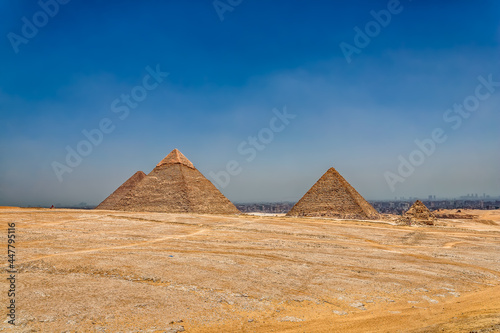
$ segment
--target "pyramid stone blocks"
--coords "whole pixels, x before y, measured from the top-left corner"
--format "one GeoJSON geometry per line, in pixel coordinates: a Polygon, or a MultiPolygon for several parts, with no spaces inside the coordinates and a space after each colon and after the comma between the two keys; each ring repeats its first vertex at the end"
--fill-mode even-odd
{"type": "Polygon", "coordinates": [[[433,213],[418,199],[403,215],[400,220],[403,224],[412,225],[416,224],[427,225],[434,225],[435,217],[433,213]]]}
{"type": "Polygon", "coordinates": [[[178,213],[230,214],[240,214],[239,210],[207,179],[203,176],[185,156],[175,148],[171,153],[158,163],[154,169],[114,204],[112,209],[118,210],[178,213]]]}
{"type": "Polygon", "coordinates": [[[110,210],[114,210],[119,201],[130,191],[143,179],[147,176],[143,171],[138,171],[126,181],[109,196],[95,208],[97,209],[110,210]]]}
{"type": "Polygon", "coordinates": [[[330,168],[293,207],[287,214],[287,216],[322,217],[349,219],[374,219],[378,218],[378,213],[334,168],[330,168]]]}

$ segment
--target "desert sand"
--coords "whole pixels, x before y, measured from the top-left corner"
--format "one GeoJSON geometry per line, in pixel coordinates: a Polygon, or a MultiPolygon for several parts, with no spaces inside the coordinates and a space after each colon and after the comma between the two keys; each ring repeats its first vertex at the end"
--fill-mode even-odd
{"type": "MultiPolygon", "coordinates": [[[[384,220],[340,220],[320,218],[296,218],[279,216],[168,214],[96,210],[26,209],[7,207],[0,210],[0,242],[3,253],[7,253],[7,222],[16,222],[16,265],[18,269],[16,291],[17,314],[15,331],[28,332],[232,332],[500,332],[500,211],[462,211],[475,218],[438,219],[435,226],[401,226],[386,216],[384,220]]],[[[0,284],[1,306],[7,305],[8,281],[3,277],[0,284]]],[[[0,323],[0,330],[13,331],[5,316],[0,323]]],[[[2,276],[6,276],[7,255],[0,262],[2,276]]]]}

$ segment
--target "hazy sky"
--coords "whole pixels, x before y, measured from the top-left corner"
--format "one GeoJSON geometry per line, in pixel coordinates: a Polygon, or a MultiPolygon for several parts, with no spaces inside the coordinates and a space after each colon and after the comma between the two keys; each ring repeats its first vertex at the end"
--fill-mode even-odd
{"type": "Polygon", "coordinates": [[[174,148],[180,149],[206,177],[216,183],[211,173],[218,174],[221,191],[233,202],[298,200],[329,167],[335,167],[366,199],[389,199],[402,196],[457,196],[469,193],[500,195],[500,1],[487,1],[270,1],[256,0],[158,1],[60,0],[56,7],[54,0],[28,1],[0,1],[0,205],[98,204],[138,169],[148,173],[174,148]],[[68,148],[80,155],[67,161],[68,148]],[[229,162],[232,177],[222,178],[229,162]],[[92,144],[83,132],[94,134],[92,144]],[[421,149],[414,140],[424,142],[421,149]]]}

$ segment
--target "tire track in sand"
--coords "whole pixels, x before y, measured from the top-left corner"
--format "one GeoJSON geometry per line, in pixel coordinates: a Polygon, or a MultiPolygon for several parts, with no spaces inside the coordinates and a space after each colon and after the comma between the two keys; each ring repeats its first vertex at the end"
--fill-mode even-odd
{"type": "MultiPolygon", "coordinates": [[[[192,233],[183,235],[175,235],[163,237],[146,241],[114,246],[107,247],[103,247],[91,249],[66,252],[58,253],[39,257],[22,261],[17,263],[18,265],[26,263],[53,257],[87,253],[97,252],[109,250],[128,248],[142,245],[155,243],[163,241],[169,239],[182,238],[191,236],[203,233],[210,229],[202,229],[192,233]]],[[[1,267],[5,267],[8,265],[2,265],[1,267]]]]}

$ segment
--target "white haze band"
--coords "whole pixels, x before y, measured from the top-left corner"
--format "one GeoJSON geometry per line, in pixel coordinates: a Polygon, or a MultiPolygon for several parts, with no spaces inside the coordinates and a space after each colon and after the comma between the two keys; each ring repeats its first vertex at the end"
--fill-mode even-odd
{"type": "MultiPolygon", "coordinates": [[[[413,174],[417,167],[421,166],[427,158],[434,154],[438,145],[445,142],[448,138],[446,130],[440,127],[432,130],[429,138],[425,138],[421,140],[416,139],[414,142],[417,147],[406,158],[400,154],[398,157],[399,164],[397,168],[397,172],[387,171],[384,174],[385,180],[391,191],[394,192],[398,183],[402,183],[413,174]]],[[[481,103],[490,98],[495,91],[497,87],[500,87],[500,81],[494,81],[492,75],[493,74],[489,74],[486,80],[483,76],[478,76],[477,79],[480,83],[476,87],[473,94],[464,98],[462,104],[455,103],[452,108],[447,109],[443,114],[443,121],[451,126],[452,131],[460,128],[464,119],[470,118],[468,117],[479,108],[481,103]]]]}
{"type": "MultiPolygon", "coordinates": [[[[242,141],[237,147],[237,152],[242,156],[248,156],[244,159],[248,162],[252,162],[256,158],[258,151],[264,150],[274,139],[274,134],[281,132],[290,124],[290,120],[294,119],[296,115],[288,113],[285,105],[282,112],[275,108],[272,111],[275,116],[270,119],[269,123],[269,127],[264,127],[258,132],[256,136],[248,136],[247,140],[242,141]]],[[[209,175],[215,184],[221,188],[224,188],[229,185],[231,177],[239,175],[243,170],[239,161],[233,160],[229,160],[226,165],[225,170],[221,170],[217,172],[210,171],[209,175]]]]}

